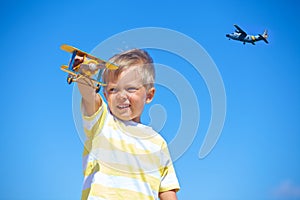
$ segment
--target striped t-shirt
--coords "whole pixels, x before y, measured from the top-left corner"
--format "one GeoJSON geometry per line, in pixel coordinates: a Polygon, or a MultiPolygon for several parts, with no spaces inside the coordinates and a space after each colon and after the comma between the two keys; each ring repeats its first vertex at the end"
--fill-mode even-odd
{"type": "Polygon", "coordinates": [[[147,200],[151,200],[158,199],[159,192],[174,190],[179,190],[179,185],[168,150],[165,140],[156,132],[150,127],[137,123],[131,121],[127,122],[120,120],[111,115],[104,101],[102,105],[94,115],[89,117],[83,116],[83,124],[86,135],[85,147],[83,157],[84,181],[82,195],[82,199],[96,200],[122,200],[126,199],[147,200]]]}

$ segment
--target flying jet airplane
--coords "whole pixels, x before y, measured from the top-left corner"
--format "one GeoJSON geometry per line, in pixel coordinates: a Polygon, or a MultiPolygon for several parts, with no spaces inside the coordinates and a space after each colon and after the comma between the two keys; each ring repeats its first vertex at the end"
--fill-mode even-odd
{"type": "Polygon", "coordinates": [[[230,39],[241,41],[242,41],[244,45],[247,41],[247,43],[253,43],[251,44],[255,45],[255,42],[258,41],[262,40],[268,43],[267,39],[268,35],[267,30],[265,30],[263,34],[253,35],[249,35],[238,26],[239,25],[234,24],[235,28],[236,28],[235,32],[230,34],[226,34],[226,38],[227,37],[230,39]]]}

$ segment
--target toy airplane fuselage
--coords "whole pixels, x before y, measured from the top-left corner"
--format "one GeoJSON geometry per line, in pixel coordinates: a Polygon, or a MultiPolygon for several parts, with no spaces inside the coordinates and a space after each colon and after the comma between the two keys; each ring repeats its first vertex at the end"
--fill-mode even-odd
{"type": "Polygon", "coordinates": [[[268,38],[268,34],[266,29],[263,34],[253,35],[249,35],[244,31],[237,25],[236,24],[234,25],[236,29],[235,32],[234,32],[230,34],[226,34],[226,38],[227,37],[230,39],[237,40],[243,42],[243,44],[247,43],[251,43],[251,44],[255,45],[255,42],[262,40],[267,43],[268,43],[267,38],[268,38]]]}
{"type": "Polygon", "coordinates": [[[101,74],[99,71],[105,69],[103,68],[107,68],[111,70],[115,70],[119,67],[85,52],[73,47],[65,44],[61,46],[61,49],[70,53],[71,53],[71,58],[68,65],[63,65],[61,66],[61,70],[67,73],[68,73],[67,81],[70,85],[73,82],[77,82],[84,77],[90,80],[91,87],[95,88],[98,93],[99,90],[101,85],[104,86],[107,84],[100,82],[100,78],[101,74]],[[96,79],[91,78],[91,76],[96,74],[99,73],[98,78],[96,79]],[[76,57],[81,57],[83,61],[84,62],[78,62],[78,60],[76,60],[76,57]]]}

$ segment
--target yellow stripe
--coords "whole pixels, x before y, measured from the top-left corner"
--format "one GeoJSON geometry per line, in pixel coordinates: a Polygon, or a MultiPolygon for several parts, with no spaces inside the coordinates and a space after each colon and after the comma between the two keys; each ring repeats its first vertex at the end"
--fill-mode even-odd
{"type": "Polygon", "coordinates": [[[87,156],[91,150],[92,145],[91,144],[91,140],[89,140],[85,142],[83,152],[83,157],[87,156]]]}
{"type": "Polygon", "coordinates": [[[178,192],[180,189],[179,185],[175,184],[171,185],[167,186],[169,187],[164,187],[160,188],[159,192],[164,192],[172,190],[175,190],[175,192],[178,192]]]}
{"type": "Polygon", "coordinates": [[[99,171],[100,169],[100,167],[98,163],[96,162],[98,161],[91,161],[93,162],[88,162],[86,168],[83,173],[84,173],[84,176],[88,176],[94,173],[95,172],[99,171]]]}
{"type": "Polygon", "coordinates": [[[88,197],[90,192],[90,188],[86,189],[82,191],[81,200],[86,200],[88,197]]]}
{"type": "Polygon", "coordinates": [[[95,138],[93,142],[93,149],[101,148],[113,151],[116,150],[122,151],[126,153],[129,153],[135,155],[148,155],[156,153],[157,155],[159,152],[160,151],[155,152],[149,151],[151,150],[142,149],[138,149],[135,144],[129,143],[128,144],[126,140],[120,140],[113,138],[107,138],[103,136],[98,136],[100,137],[95,138]]]}
{"type": "MultiPolygon", "coordinates": [[[[147,173],[147,171],[146,171],[142,168],[143,166],[141,167],[137,166],[127,165],[116,163],[106,163],[103,162],[99,164],[102,166],[100,167],[105,166],[106,166],[113,169],[117,171],[121,171],[127,173],[140,174],[147,173]]],[[[152,171],[157,169],[157,167],[153,168],[155,167],[149,167],[148,171],[152,170],[152,171]]]]}

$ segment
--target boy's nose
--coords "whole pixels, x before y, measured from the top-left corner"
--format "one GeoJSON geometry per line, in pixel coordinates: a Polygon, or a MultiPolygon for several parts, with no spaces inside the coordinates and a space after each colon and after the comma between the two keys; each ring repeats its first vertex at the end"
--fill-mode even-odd
{"type": "Polygon", "coordinates": [[[126,99],[127,93],[125,90],[120,90],[118,93],[118,97],[121,99],[126,99]]]}

